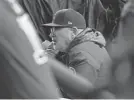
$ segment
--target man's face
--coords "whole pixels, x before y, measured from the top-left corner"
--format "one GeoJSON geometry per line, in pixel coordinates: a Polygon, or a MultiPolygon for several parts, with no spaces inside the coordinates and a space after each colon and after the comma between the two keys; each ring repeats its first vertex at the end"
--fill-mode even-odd
{"type": "Polygon", "coordinates": [[[63,51],[65,51],[67,48],[71,40],[71,36],[72,32],[69,28],[53,28],[52,31],[51,35],[50,33],[52,39],[55,41],[56,45],[55,48],[56,46],[56,50],[63,51]]]}

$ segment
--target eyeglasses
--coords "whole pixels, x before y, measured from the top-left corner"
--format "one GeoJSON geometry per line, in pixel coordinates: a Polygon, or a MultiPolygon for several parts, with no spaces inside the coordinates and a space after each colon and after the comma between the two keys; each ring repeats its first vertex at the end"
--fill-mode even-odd
{"type": "Polygon", "coordinates": [[[49,36],[49,37],[53,39],[54,38],[56,37],[55,31],[58,30],[62,29],[63,28],[68,28],[66,27],[53,27],[55,28],[51,28],[51,32],[49,36]]]}
{"type": "Polygon", "coordinates": [[[54,34],[55,29],[53,28],[52,27],[50,35],[48,36],[53,39],[55,36],[56,38],[55,32],[54,34]]]}
{"type": "Polygon", "coordinates": [[[51,28],[51,32],[49,36],[51,38],[52,38],[56,37],[55,32],[57,30],[61,29],[61,27],[57,27],[55,28],[51,28]]]}

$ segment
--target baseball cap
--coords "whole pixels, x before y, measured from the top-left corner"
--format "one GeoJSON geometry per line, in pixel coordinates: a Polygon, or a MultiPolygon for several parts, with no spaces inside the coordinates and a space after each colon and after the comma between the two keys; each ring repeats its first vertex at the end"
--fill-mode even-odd
{"type": "Polygon", "coordinates": [[[52,22],[52,23],[43,24],[42,26],[49,27],[76,27],[80,29],[82,29],[86,28],[86,23],[84,17],[78,12],[72,9],[64,9],[57,11],[54,15],[52,22]]]}

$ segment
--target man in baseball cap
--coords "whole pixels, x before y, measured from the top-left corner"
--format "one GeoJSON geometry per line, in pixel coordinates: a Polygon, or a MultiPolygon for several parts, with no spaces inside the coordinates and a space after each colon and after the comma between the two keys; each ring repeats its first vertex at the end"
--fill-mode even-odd
{"type": "MultiPolygon", "coordinates": [[[[44,27],[47,27],[52,28],[52,32],[51,31],[50,37],[52,37],[52,39],[55,43],[56,41],[56,48],[57,50],[61,49],[65,49],[61,51],[65,51],[66,47],[68,47],[65,42],[68,42],[66,41],[62,41],[62,39],[67,39],[68,41],[68,37],[65,36],[68,34],[70,35],[69,37],[70,41],[73,35],[73,37],[77,34],[72,34],[70,34],[70,32],[72,33],[72,32],[72,31],[76,31],[76,29],[85,29],[86,27],[86,23],[84,18],[81,14],[77,12],[72,9],[64,9],[57,11],[54,15],[52,23],[43,24],[44,27]],[[56,30],[60,30],[58,29],[62,30],[61,29],[65,32],[60,31],[61,35],[59,33],[58,38],[57,40],[55,34],[53,34],[54,31],[56,30]],[[62,33],[66,32],[65,33],[65,34],[62,33]],[[59,38],[59,43],[58,41],[59,38]],[[66,38],[63,38],[64,37],[66,38]]],[[[77,33],[79,32],[74,32],[73,33],[77,33]]]]}
{"type": "MultiPolygon", "coordinates": [[[[103,75],[105,73],[103,70],[103,74],[102,75],[101,72],[103,69],[101,65],[103,65],[104,61],[111,60],[105,48],[105,44],[106,44],[105,40],[102,34],[99,32],[95,30],[90,28],[86,28],[86,22],[83,16],[79,13],[72,9],[63,9],[58,11],[54,15],[52,23],[44,24],[43,25],[44,27],[51,28],[51,32],[52,31],[50,35],[52,38],[53,42],[55,42],[55,44],[54,46],[56,51],[64,52],[66,53],[61,55],[57,54],[56,56],[58,60],[59,60],[66,65],[75,73],[79,73],[79,74],[87,79],[93,84],[95,83],[96,79],[98,79],[98,75],[105,76],[107,75],[103,75]]],[[[75,97],[69,94],[68,96],[68,94],[64,96],[67,97],[65,96],[72,98],[84,98],[82,97],[75,97]]]]}

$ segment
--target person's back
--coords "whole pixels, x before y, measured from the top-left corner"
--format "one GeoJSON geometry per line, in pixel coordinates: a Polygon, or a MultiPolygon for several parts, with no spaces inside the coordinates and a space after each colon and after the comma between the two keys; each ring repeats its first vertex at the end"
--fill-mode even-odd
{"type": "MultiPolygon", "coordinates": [[[[45,66],[39,68],[39,66],[35,61],[33,56],[34,50],[27,37],[24,31],[26,32],[28,30],[24,30],[20,29],[23,27],[19,27],[19,22],[16,21],[23,20],[24,24],[26,22],[24,21],[26,17],[25,13],[21,13],[21,9],[15,0],[5,0],[0,0],[0,65],[1,63],[0,72],[0,98],[7,98],[5,99],[14,98],[12,99],[18,98],[22,99],[23,98],[36,98],[40,99],[51,98],[55,99],[60,97],[60,96],[56,88],[56,84],[54,84],[53,76],[50,74],[52,73],[47,70],[49,70],[47,65],[43,65],[45,66]],[[10,8],[12,7],[16,7],[14,10],[10,8]],[[49,72],[45,73],[44,72],[44,71],[48,71],[49,72]],[[45,78],[46,79],[48,80],[46,82],[45,78]],[[19,13],[20,13],[19,17],[19,13]]],[[[25,21],[28,22],[28,21],[29,20],[25,21]]]]}

